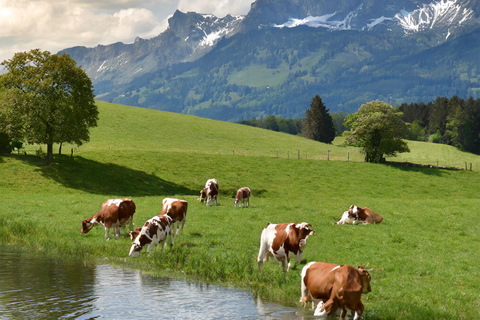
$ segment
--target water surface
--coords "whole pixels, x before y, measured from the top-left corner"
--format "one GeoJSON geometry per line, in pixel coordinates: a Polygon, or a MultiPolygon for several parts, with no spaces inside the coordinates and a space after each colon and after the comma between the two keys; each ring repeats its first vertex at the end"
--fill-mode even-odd
{"type": "Polygon", "coordinates": [[[312,312],[297,308],[290,308],[262,301],[254,297],[247,291],[192,282],[160,278],[143,275],[138,271],[115,268],[107,264],[95,265],[85,265],[79,261],[73,262],[51,259],[36,255],[18,251],[10,247],[0,246],[0,319],[217,319],[277,319],[281,320],[304,319],[313,319],[312,312]]]}

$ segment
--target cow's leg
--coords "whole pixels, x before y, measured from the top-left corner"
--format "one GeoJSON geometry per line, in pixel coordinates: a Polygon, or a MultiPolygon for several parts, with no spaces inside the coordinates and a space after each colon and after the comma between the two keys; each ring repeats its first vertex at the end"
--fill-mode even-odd
{"type": "Polygon", "coordinates": [[[327,312],[324,307],[324,302],[322,301],[321,300],[318,304],[316,310],[315,308],[314,316],[318,316],[324,318],[327,316],[327,312]]]}
{"type": "Polygon", "coordinates": [[[359,320],[362,314],[363,314],[364,308],[364,304],[363,306],[362,302],[359,302],[357,306],[354,311],[355,311],[355,314],[353,320],[359,320]]]}
{"type": "Polygon", "coordinates": [[[249,198],[247,198],[246,201],[246,206],[248,209],[249,205],[249,198]]]}
{"type": "Polygon", "coordinates": [[[109,240],[109,234],[110,228],[109,227],[105,227],[105,239],[108,240],[109,240]]]}
{"type": "Polygon", "coordinates": [[[259,251],[257,258],[258,264],[259,274],[261,274],[262,270],[263,263],[267,261],[268,261],[268,257],[269,253],[266,245],[262,238],[259,251]]]}
{"type": "Polygon", "coordinates": [[[285,272],[289,272],[290,266],[291,266],[290,259],[288,257],[288,252],[285,258],[286,259],[282,259],[282,263],[283,271],[285,272]]]}
{"type": "Polygon", "coordinates": [[[115,239],[118,240],[120,236],[121,230],[121,226],[119,222],[118,222],[114,225],[115,235],[115,239]]]}

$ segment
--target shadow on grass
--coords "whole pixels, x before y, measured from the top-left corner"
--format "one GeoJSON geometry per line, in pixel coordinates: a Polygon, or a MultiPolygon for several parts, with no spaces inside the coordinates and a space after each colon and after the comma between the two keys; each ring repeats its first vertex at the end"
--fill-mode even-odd
{"type": "Polygon", "coordinates": [[[458,168],[454,168],[446,167],[447,168],[440,167],[438,168],[434,166],[428,165],[423,165],[406,162],[391,162],[389,161],[384,164],[399,169],[403,171],[410,171],[419,172],[427,175],[438,176],[442,176],[442,172],[439,170],[459,170],[458,168]]]}
{"type": "Polygon", "coordinates": [[[164,180],[152,174],[111,163],[102,163],[81,157],[77,156],[73,158],[65,155],[56,155],[52,165],[47,167],[43,159],[35,156],[23,156],[16,158],[36,167],[43,177],[56,181],[66,187],[94,194],[103,194],[123,196],[152,196],[177,194],[188,195],[197,195],[197,190],[192,190],[169,181],[164,180]]]}

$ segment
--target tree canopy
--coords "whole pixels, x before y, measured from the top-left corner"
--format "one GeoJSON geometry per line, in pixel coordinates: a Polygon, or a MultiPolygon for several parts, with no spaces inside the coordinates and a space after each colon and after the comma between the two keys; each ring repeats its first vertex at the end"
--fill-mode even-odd
{"type": "Polygon", "coordinates": [[[311,101],[310,108],[306,110],[306,116],[303,120],[303,124],[302,133],[305,138],[311,139],[317,141],[326,143],[330,143],[334,140],[335,136],[335,128],[333,124],[333,120],[319,95],[316,95],[311,101]]]}
{"type": "Polygon", "coordinates": [[[47,144],[47,153],[46,164],[50,164],[53,151],[53,143],[73,143],[80,145],[84,142],[89,141],[89,128],[97,125],[98,111],[95,103],[92,83],[85,71],[78,67],[73,59],[67,54],[60,55],[36,49],[27,52],[16,53],[12,59],[6,60],[1,63],[8,72],[0,77],[0,115],[1,125],[0,130],[6,133],[13,138],[34,144],[47,144]]]}
{"type": "Polygon", "coordinates": [[[385,162],[385,156],[394,156],[398,153],[406,152],[410,151],[406,142],[402,139],[406,137],[408,133],[408,126],[402,121],[402,112],[395,112],[395,109],[387,103],[382,101],[373,101],[362,105],[357,112],[346,116],[344,123],[346,127],[352,129],[346,139],[346,144],[363,148],[365,155],[365,161],[378,163],[385,162]]]}

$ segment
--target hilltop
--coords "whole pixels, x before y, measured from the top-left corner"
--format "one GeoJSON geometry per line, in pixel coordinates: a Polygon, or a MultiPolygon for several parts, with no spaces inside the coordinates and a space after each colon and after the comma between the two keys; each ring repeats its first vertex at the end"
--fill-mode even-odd
{"type": "MultiPolygon", "coordinates": [[[[372,292],[362,298],[365,305],[364,319],[474,319],[479,317],[478,243],[480,231],[475,210],[480,204],[478,197],[480,182],[479,171],[451,170],[372,164],[354,160],[325,161],[314,157],[327,151],[355,154],[356,150],[307,140],[303,138],[241,125],[173,113],[115,105],[99,102],[100,119],[97,128],[92,129],[91,141],[74,150],[74,154],[57,155],[51,166],[44,166],[43,161],[29,151],[29,155],[15,154],[0,157],[2,208],[0,212],[0,243],[35,250],[37,254],[66,259],[81,259],[85,263],[108,263],[157,275],[200,281],[244,288],[264,299],[298,307],[300,272],[306,262],[320,261],[363,266],[372,270],[372,292]],[[164,197],[176,197],[188,200],[189,206],[184,232],[176,241],[172,251],[157,251],[150,256],[143,254],[137,259],[127,258],[131,243],[128,237],[105,242],[102,228],[96,228],[86,235],[80,233],[81,221],[96,214],[105,198],[131,197],[138,207],[133,220],[137,227],[158,213],[164,197]],[[310,222],[317,234],[310,236],[299,267],[284,275],[276,262],[265,263],[262,275],[258,275],[256,258],[261,230],[270,223],[291,222],[310,222]],[[351,204],[367,206],[385,218],[379,225],[339,226],[332,225],[351,204]],[[219,207],[207,207],[196,200],[206,180],[215,177],[220,183],[219,207]],[[235,190],[244,186],[251,187],[250,209],[238,209],[233,206],[235,190]],[[297,155],[299,149],[307,153],[308,157],[284,157],[286,149],[297,155]],[[276,157],[277,147],[282,156],[276,157]]],[[[480,157],[463,153],[443,145],[414,143],[411,156],[424,154],[427,159],[432,155],[442,161],[448,158],[469,158],[477,163],[480,157]]],[[[421,159],[409,158],[415,163],[421,159]]]]}

